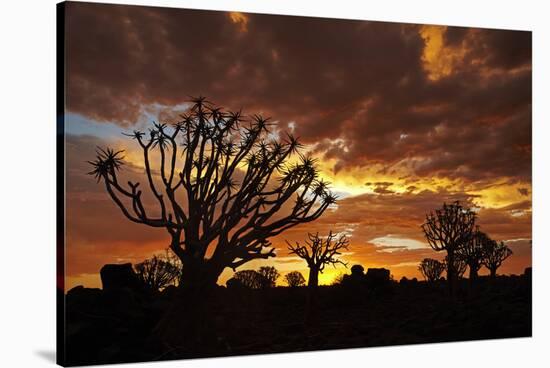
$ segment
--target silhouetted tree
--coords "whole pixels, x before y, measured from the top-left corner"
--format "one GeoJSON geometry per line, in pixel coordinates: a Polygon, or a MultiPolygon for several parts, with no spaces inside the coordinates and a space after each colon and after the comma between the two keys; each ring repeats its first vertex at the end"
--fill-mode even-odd
{"type": "Polygon", "coordinates": [[[451,204],[444,203],[442,208],[430,213],[426,215],[426,221],[421,227],[430,246],[436,251],[446,251],[448,260],[447,265],[447,277],[450,293],[453,294],[454,290],[454,286],[457,276],[455,259],[459,250],[469,241],[473,235],[475,223],[475,213],[469,209],[462,207],[458,201],[451,204]]]}
{"type": "Polygon", "coordinates": [[[155,255],[153,257],[135,265],[134,267],[139,278],[147,288],[153,291],[158,291],[166,287],[175,283],[181,274],[181,270],[177,265],[170,263],[168,259],[155,255]]]}
{"type": "Polygon", "coordinates": [[[221,272],[227,267],[234,269],[254,259],[271,257],[275,255],[268,239],[294,226],[317,219],[336,199],[325,182],[320,179],[313,159],[299,154],[297,160],[289,161],[301,148],[300,142],[289,134],[284,142],[270,138],[268,120],[256,114],[245,120],[240,112],[226,112],[200,97],[193,100],[193,107],[173,126],[155,123],[148,133],[137,130],[128,135],[136,140],[142,151],[146,183],[157,206],[158,215],[150,212],[150,206],[144,206],[141,183],[128,181],[125,185],[118,175],[124,164],[121,150],[99,149],[90,174],[103,183],[109,196],[130,221],[156,228],[164,228],[170,236],[170,249],[181,259],[184,284],[189,289],[199,290],[214,286],[221,272]],[[154,168],[153,161],[159,165],[154,168]]]}
{"type": "Polygon", "coordinates": [[[233,279],[237,280],[240,284],[247,288],[252,289],[259,289],[264,285],[263,277],[257,271],[253,270],[243,270],[235,273],[233,279]]]}
{"type": "Polygon", "coordinates": [[[308,287],[318,287],[318,276],[324,269],[327,264],[331,264],[334,266],[339,263],[345,266],[347,265],[337,257],[343,249],[348,249],[349,242],[345,235],[338,236],[331,231],[326,238],[319,237],[319,233],[313,234],[309,233],[304,245],[301,245],[297,242],[293,245],[287,241],[290,252],[305,260],[310,270],[309,272],[308,287]]]}
{"type": "Polygon", "coordinates": [[[443,272],[446,268],[445,263],[439,261],[434,259],[428,258],[424,258],[421,262],[418,267],[419,270],[427,282],[433,282],[439,280],[443,272]]]}
{"type": "Polygon", "coordinates": [[[503,261],[513,254],[512,250],[506,245],[502,241],[498,242],[491,240],[486,243],[483,252],[483,258],[482,263],[489,269],[490,273],[490,277],[494,279],[496,276],[497,269],[501,266],[503,261]]]}
{"type": "Polygon", "coordinates": [[[331,283],[331,285],[342,285],[344,281],[345,276],[347,276],[347,275],[341,272],[336,276],[335,276],[331,283]]]}
{"type": "Polygon", "coordinates": [[[179,274],[174,283],[175,287],[176,286],[182,285],[182,276],[183,274],[182,269],[182,265],[181,260],[174,254],[175,253],[168,248],[165,251],[164,258],[167,262],[173,265],[179,269],[179,274]]]}
{"type": "Polygon", "coordinates": [[[260,267],[258,271],[257,271],[261,278],[261,286],[262,288],[266,288],[275,287],[276,283],[276,281],[280,276],[280,275],[276,268],[272,266],[263,266],[261,267],[260,267]]]}
{"type": "Polygon", "coordinates": [[[302,274],[298,271],[294,271],[287,273],[285,276],[285,280],[288,286],[291,287],[300,287],[305,285],[305,279],[302,274]]]}
{"type": "Polygon", "coordinates": [[[465,242],[463,247],[460,248],[458,252],[458,257],[464,260],[468,267],[470,272],[469,275],[469,281],[474,282],[478,276],[478,272],[482,265],[483,255],[483,250],[486,243],[492,240],[484,233],[479,230],[479,227],[477,227],[469,241],[465,242]]]}
{"type": "MultiPolygon", "coordinates": [[[[468,267],[468,266],[464,258],[463,259],[460,255],[456,255],[454,259],[453,265],[453,269],[455,273],[456,278],[459,279],[463,278],[463,276],[466,271],[468,267]]],[[[447,272],[448,273],[450,265],[449,262],[447,255],[444,260],[444,265],[447,272]]]]}

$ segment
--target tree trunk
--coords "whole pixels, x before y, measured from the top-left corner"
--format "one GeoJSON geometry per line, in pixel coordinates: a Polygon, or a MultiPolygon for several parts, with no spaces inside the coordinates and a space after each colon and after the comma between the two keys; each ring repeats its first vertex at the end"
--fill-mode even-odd
{"type": "Polygon", "coordinates": [[[207,319],[209,305],[208,301],[213,295],[218,277],[223,269],[213,266],[204,260],[186,258],[182,259],[182,282],[179,286],[177,294],[171,306],[161,318],[153,331],[165,346],[181,348],[183,352],[188,352],[192,354],[198,354],[202,351],[208,349],[209,336],[208,331],[209,327],[207,319]]]}
{"type": "Polygon", "coordinates": [[[493,267],[494,268],[490,268],[490,277],[491,279],[495,279],[496,278],[496,274],[497,268],[493,267]]]}
{"type": "Polygon", "coordinates": [[[447,268],[447,281],[448,285],[449,293],[452,297],[454,295],[456,279],[456,276],[454,260],[454,252],[452,251],[448,251],[447,260],[448,261],[447,268]]]}
{"type": "Polygon", "coordinates": [[[319,270],[315,268],[311,267],[309,271],[308,286],[308,287],[312,288],[316,288],[318,285],[318,278],[319,270]]]}
{"type": "Polygon", "coordinates": [[[478,277],[478,269],[476,267],[472,267],[471,264],[469,267],[470,271],[469,278],[471,282],[475,281],[478,277]]]}
{"type": "Polygon", "coordinates": [[[317,298],[318,278],[319,270],[314,267],[310,267],[308,282],[307,295],[305,313],[305,322],[306,326],[315,325],[317,318],[317,298]]]}

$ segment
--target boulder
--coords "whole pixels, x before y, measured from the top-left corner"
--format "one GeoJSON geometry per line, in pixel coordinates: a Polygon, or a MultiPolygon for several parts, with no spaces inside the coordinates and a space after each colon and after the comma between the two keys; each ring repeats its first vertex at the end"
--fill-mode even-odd
{"type": "Polygon", "coordinates": [[[79,285],[67,291],[66,297],[66,301],[68,305],[73,306],[78,309],[83,308],[87,309],[96,307],[101,298],[102,292],[100,289],[94,288],[86,288],[81,285],[79,285]]]}
{"type": "Polygon", "coordinates": [[[364,268],[362,265],[356,264],[351,267],[351,273],[352,277],[359,278],[363,277],[364,275],[364,268]]]}
{"type": "Polygon", "coordinates": [[[238,280],[234,278],[230,278],[226,283],[226,285],[227,289],[234,290],[241,290],[245,288],[241,281],[238,280]]]}
{"type": "Polygon", "coordinates": [[[390,281],[390,270],[383,268],[368,268],[365,278],[368,285],[374,287],[387,285],[390,281]]]}
{"type": "Polygon", "coordinates": [[[102,267],[100,273],[103,290],[113,290],[125,288],[133,290],[142,290],[143,286],[137,275],[134,271],[130,262],[125,264],[107,264],[102,267]]]}

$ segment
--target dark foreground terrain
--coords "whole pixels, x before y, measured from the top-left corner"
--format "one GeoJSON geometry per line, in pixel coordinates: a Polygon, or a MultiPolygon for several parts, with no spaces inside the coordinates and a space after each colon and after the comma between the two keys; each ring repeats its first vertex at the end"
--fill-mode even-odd
{"type": "Polygon", "coordinates": [[[473,288],[463,279],[457,296],[450,298],[443,280],[432,285],[421,282],[391,282],[380,287],[367,287],[363,285],[341,285],[320,287],[306,324],[306,312],[307,288],[285,288],[281,287],[259,290],[218,288],[212,295],[205,310],[206,320],[201,325],[203,340],[191,348],[182,346],[167,346],[154,337],[153,329],[178,295],[177,289],[171,287],[158,294],[140,292],[127,288],[109,290],[78,288],[71,289],[66,296],[66,365],[79,365],[251,354],[441,342],[480,339],[523,337],[531,336],[531,279],[525,276],[510,276],[490,280],[482,277],[473,288]]]}

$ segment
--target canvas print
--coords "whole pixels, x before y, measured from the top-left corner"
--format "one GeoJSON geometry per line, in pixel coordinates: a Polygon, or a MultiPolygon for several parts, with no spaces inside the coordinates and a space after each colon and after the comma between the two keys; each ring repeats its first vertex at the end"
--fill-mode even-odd
{"type": "Polygon", "coordinates": [[[532,61],[531,32],[523,31],[153,7],[67,2],[58,4],[58,212],[58,364],[69,366],[149,361],[522,337],[531,337],[532,132],[531,111],[532,61]]]}

